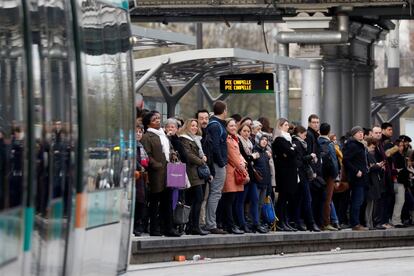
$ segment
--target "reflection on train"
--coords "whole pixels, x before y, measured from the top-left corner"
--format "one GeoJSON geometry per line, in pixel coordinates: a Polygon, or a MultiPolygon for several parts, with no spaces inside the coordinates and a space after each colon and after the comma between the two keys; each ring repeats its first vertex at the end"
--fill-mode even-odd
{"type": "Polygon", "coordinates": [[[128,263],[134,159],[135,154],[133,81],[128,0],[0,0],[0,271],[1,275],[112,275],[125,271],[128,263]]]}

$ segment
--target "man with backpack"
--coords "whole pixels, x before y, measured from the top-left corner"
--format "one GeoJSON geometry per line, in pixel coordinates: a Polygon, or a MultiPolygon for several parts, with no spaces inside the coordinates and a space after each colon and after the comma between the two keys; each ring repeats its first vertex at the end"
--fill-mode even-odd
{"type": "Polygon", "coordinates": [[[330,221],[331,207],[330,208],[334,189],[335,181],[338,177],[339,169],[338,162],[334,146],[329,137],[330,131],[330,125],[327,123],[322,123],[320,127],[320,135],[318,138],[318,142],[320,149],[320,154],[322,166],[322,175],[326,183],[326,195],[323,206],[323,230],[333,231],[337,231],[338,229],[332,226],[330,221]]]}
{"type": "Polygon", "coordinates": [[[210,118],[210,120],[206,128],[206,136],[203,140],[203,147],[207,156],[207,161],[214,177],[209,186],[209,194],[206,207],[206,230],[213,234],[227,234],[227,232],[217,228],[216,215],[216,210],[220,199],[222,195],[222,191],[226,177],[227,153],[227,143],[226,145],[227,134],[224,120],[227,115],[227,105],[222,101],[216,101],[213,106],[214,116],[210,118]]]}

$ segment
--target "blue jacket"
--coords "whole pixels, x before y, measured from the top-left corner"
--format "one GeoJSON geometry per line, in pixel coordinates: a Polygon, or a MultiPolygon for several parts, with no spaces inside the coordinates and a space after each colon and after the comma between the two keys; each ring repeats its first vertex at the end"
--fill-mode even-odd
{"type": "Polygon", "coordinates": [[[213,116],[210,120],[206,128],[206,136],[209,136],[212,144],[210,149],[212,152],[213,162],[217,164],[219,167],[223,167],[227,165],[227,146],[226,142],[227,136],[227,132],[225,126],[225,122],[217,117],[213,116]]]}
{"type": "Polygon", "coordinates": [[[339,163],[337,158],[335,149],[333,144],[328,138],[320,136],[319,138],[318,136],[318,143],[321,149],[322,145],[328,144],[329,155],[331,156],[331,160],[333,161],[334,171],[334,178],[336,178],[338,176],[339,172],[339,163]]]}

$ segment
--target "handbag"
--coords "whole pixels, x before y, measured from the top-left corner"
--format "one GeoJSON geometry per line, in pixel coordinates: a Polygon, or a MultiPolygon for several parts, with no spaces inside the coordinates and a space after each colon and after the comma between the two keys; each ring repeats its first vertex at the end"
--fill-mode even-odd
{"type": "Polygon", "coordinates": [[[250,180],[248,173],[246,169],[235,169],[234,173],[236,185],[243,185],[247,184],[250,180]]]}
{"type": "Polygon", "coordinates": [[[183,163],[168,163],[167,166],[167,177],[166,182],[167,180],[166,186],[172,188],[177,188],[181,189],[186,188],[186,165],[183,163]]]}
{"type": "Polygon", "coordinates": [[[261,183],[263,181],[263,177],[261,173],[256,169],[253,167],[253,173],[256,181],[261,183]]]}
{"type": "Polygon", "coordinates": [[[211,175],[210,170],[207,164],[204,164],[198,167],[197,168],[197,172],[200,179],[208,180],[210,176],[211,175]]]}
{"type": "Polygon", "coordinates": [[[326,182],[322,177],[318,176],[317,177],[313,179],[310,183],[311,185],[309,186],[315,190],[320,190],[326,188],[327,183],[326,182]]]}
{"type": "Polygon", "coordinates": [[[185,224],[189,222],[189,217],[191,209],[191,207],[180,202],[178,202],[175,209],[174,208],[173,218],[174,224],[185,224]]]}

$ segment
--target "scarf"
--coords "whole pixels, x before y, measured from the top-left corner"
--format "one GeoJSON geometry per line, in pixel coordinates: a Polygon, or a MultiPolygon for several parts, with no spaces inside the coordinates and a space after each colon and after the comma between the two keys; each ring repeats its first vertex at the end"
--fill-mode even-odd
{"type": "Polygon", "coordinates": [[[285,138],[285,139],[291,143],[292,143],[292,139],[291,135],[287,132],[281,131],[281,137],[285,138]]]}
{"type": "Polygon", "coordinates": [[[206,155],[204,153],[203,151],[201,141],[202,137],[200,136],[193,135],[189,133],[185,134],[183,134],[179,136],[182,137],[194,142],[195,142],[199,150],[199,157],[202,158],[206,155]]]}
{"type": "Polygon", "coordinates": [[[252,154],[253,146],[253,145],[250,139],[244,139],[241,135],[237,135],[239,139],[239,140],[242,144],[244,150],[247,155],[251,155],[252,154]]]}
{"type": "Polygon", "coordinates": [[[156,134],[160,139],[162,147],[162,150],[164,154],[167,161],[168,163],[170,160],[170,142],[165,133],[162,129],[157,130],[157,129],[152,128],[148,128],[147,131],[156,134]]]}
{"type": "Polygon", "coordinates": [[[139,154],[140,161],[140,163],[143,167],[148,168],[149,158],[142,144],[138,141],[137,140],[137,145],[139,152],[137,152],[137,157],[139,154]]]}
{"type": "Polygon", "coordinates": [[[301,138],[298,136],[294,136],[302,145],[304,148],[306,152],[307,148],[307,144],[306,141],[305,141],[301,138]]]}

